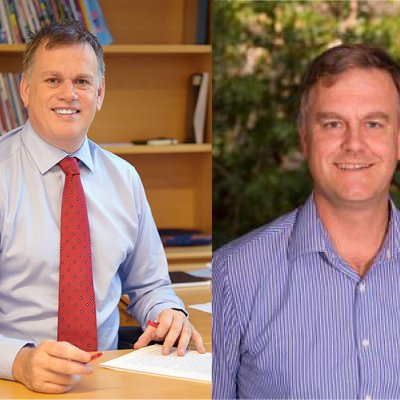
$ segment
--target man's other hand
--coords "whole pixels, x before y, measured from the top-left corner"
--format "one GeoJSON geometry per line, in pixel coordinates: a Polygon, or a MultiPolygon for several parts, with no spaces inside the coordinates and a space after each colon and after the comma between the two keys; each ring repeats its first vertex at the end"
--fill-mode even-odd
{"type": "Polygon", "coordinates": [[[74,385],[78,383],[81,375],[91,374],[93,370],[92,366],[87,364],[90,360],[90,354],[66,342],[57,342],[48,340],[43,342],[36,348],[25,347],[20,350],[15,359],[12,370],[14,379],[23,384],[29,389],[37,392],[48,393],[63,393],[72,389],[74,385]]]}
{"type": "Polygon", "coordinates": [[[194,343],[198,352],[202,353],[206,352],[201,335],[200,334],[189,321],[187,317],[180,311],[169,309],[165,309],[158,315],[157,320],[159,324],[157,328],[152,326],[148,326],[135,344],[133,349],[138,349],[147,346],[152,341],[164,341],[162,348],[162,354],[168,355],[176,342],[177,342],[177,354],[180,356],[184,356],[191,339],[194,343]]]}

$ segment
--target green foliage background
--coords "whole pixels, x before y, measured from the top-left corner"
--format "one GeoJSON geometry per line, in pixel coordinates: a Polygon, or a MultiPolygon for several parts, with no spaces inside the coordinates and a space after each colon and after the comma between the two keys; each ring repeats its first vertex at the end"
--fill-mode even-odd
{"type": "MultiPolygon", "coordinates": [[[[396,59],[400,61],[400,1],[226,1],[213,1],[212,23],[213,33],[213,246],[216,248],[254,228],[272,220],[302,203],[308,196],[312,188],[311,180],[300,152],[295,124],[298,88],[304,68],[315,56],[334,44],[364,42],[380,45],[387,49],[396,59]]],[[[400,175],[397,171],[392,187],[392,193],[396,203],[400,204],[400,175]]]]}

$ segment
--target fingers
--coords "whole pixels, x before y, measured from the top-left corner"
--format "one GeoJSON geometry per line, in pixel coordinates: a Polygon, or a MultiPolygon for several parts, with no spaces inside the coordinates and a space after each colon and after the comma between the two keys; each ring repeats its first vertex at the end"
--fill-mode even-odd
{"type": "Polygon", "coordinates": [[[194,343],[196,348],[198,352],[203,354],[207,352],[206,351],[202,337],[198,331],[192,326],[192,334],[191,338],[194,343]]]}
{"type": "Polygon", "coordinates": [[[156,329],[150,326],[148,326],[140,337],[134,345],[134,349],[136,349],[136,350],[146,346],[155,338],[155,331],[156,329]]]}
{"type": "Polygon", "coordinates": [[[45,341],[36,348],[23,348],[18,354],[14,362],[13,369],[14,378],[32,390],[45,393],[63,393],[69,391],[80,380],[80,376],[92,373],[93,369],[91,365],[85,364],[90,361],[90,354],[85,352],[66,342],[45,341]]]}
{"type": "Polygon", "coordinates": [[[133,349],[138,349],[147,346],[152,341],[164,340],[162,348],[162,354],[166,355],[170,354],[172,347],[177,344],[177,352],[178,356],[184,356],[190,341],[192,340],[200,353],[205,353],[205,349],[201,335],[193,326],[182,312],[169,309],[166,309],[161,312],[157,319],[159,323],[158,327],[148,326],[135,344],[133,349]]]}
{"type": "Polygon", "coordinates": [[[39,347],[41,347],[47,351],[50,356],[62,359],[70,360],[82,363],[86,363],[90,361],[91,355],[88,353],[67,342],[44,341],[39,347]]]}
{"type": "Polygon", "coordinates": [[[191,338],[192,326],[184,314],[178,311],[178,314],[174,314],[173,320],[169,330],[166,335],[162,349],[162,354],[166,355],[170,354],[172,348],[179,339],[177,350],[177,354],[181,356],[184,355],[191,338]]]}

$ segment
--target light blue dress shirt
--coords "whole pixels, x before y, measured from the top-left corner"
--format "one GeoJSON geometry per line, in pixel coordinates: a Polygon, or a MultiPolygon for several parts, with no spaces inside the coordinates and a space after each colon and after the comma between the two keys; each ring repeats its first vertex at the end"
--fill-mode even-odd
{"type": "Polygon", "coordinates": [[[400,212],[390,203],[390,220],[385,240],[368,273],[362,278],[336,253],[319,217],[312,196],[304,206],[255,231],[223,247],[214,255],[213,264],[213,398],[266,398],[341,399],[400,398],[400,212]]]}
{"type": "MultiPolygon", "coordinates": [[[[0,378],[12,379],[12,365],[18,350],[28,342],[38,344],[45,339],[57,339],[57,328],[61,199],[65,176],[57,163],[66,156],[65,152],[48,144],[35,133],[28,120],[26,125],[0,137],[0,378]]],[[[117,349],[119,320],[118,303],[122,293],[129,294],[130,300],[129,311],[144,329],[148,319],[154,319],[165,308],[184,308],[183,304],[171,289],[166,258],[139,176],[132,165],[101,148],[86,138],[82,146],[73,156],[79,159],[81,179],[85,192],[90,226],[95,294],[97,314],[99,350],[117,349]]]]}

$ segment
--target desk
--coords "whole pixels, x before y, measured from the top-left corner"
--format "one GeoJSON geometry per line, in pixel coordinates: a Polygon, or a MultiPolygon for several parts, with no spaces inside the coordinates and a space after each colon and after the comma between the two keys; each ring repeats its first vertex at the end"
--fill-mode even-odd
{"type": "MultiPolygon", "coordinates": [[[[113,399],[154,398],[211,398],[211,384],[136,373],[119,371],[98,367],[100,363],[127,353],[129,349],[128,350],[106,351],[103,357],[93,362],[94,370],[93,374],[89,376],[82,376],[81,380],[72,391],[61,395],[49,395],[31,392],[21,384],[0,379],[0,399],[7,399],[113,399]]],[[[211,298],[211,286],[202,286],[198,287],[176,288],[176,293],[182,298],[186,305],[209,302],[211,298]]],[[[204,340],[207,351],[211,351],[211,314],[195,310],[189,308],[190,319],[202,335],[204,340]]]]}

